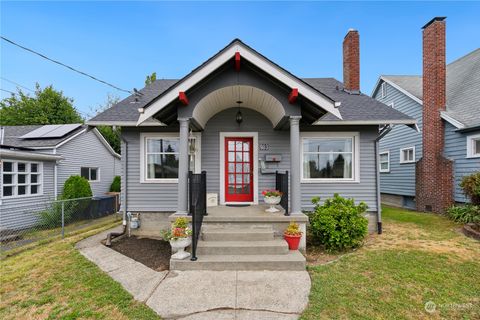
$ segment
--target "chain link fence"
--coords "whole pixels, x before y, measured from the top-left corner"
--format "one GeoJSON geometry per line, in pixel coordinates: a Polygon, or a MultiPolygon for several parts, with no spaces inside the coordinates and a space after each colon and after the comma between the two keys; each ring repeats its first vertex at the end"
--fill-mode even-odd
{"type": "Polygon", "coordinates": [[[117,221],[121,221],[122,216],[119,212],[119,195],[112,195],[112,196],[92,197],[63,200],[47,201],[40,203],[20,205],[10,209],[10,212],[2,211],[3,220],[0,229],[0,251],[4,252],[16,248],[35,242],[47,239],[55,236],[63,238],[70,233],[77,232],[89,227],[106,225],[117,221]],[[8,216],[8,222],[4,219],[8,216]]]}

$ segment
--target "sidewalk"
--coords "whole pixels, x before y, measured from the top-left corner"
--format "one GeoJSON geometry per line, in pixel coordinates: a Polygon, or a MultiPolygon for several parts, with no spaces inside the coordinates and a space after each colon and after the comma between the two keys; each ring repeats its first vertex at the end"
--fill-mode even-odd
{"type": "Polygon", "coordinates": [[[237,319],[263,319],[268,320],[279,319],[284,320],[297,319],[307,304],[310,287],[310,279],[307,271],[169,271],[157,272],[105,246],[100,243],[112,229],[78,242],[76,246],[84,256],[96,264],[124,287],[137,300],[145,303],[164,319],[182,319],[189,320],[212,319],[224,320],[237,319]]]}

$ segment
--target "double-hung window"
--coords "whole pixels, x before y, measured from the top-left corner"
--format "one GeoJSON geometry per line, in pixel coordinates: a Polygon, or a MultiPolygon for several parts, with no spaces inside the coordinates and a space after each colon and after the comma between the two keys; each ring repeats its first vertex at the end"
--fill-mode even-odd
{"type": "Polygon", "coordinates": [[[476,158],[480,157],[480,134],[477,135],[467,136],[467,157],[470,158],[476,158]]]}
{"type": "Polygon", "coordinates": [[[388,151],[384,151],[386,152],[381,152],[379,155],[379,171],[383,173],[387,173],[390,172],[390,156],[388,151]]]}
{"type": "Polygon", "coordinates": [[[302,136],[302,182],[327,182],[358,181],[359,171],[358,160],[358,134],[354,133],[304,133],[302,136]]]}
{"type": "MultiPolygon", "coordinates": [[[[178,134],[146,134],[142,134],[142,155],[141,159],[142,177],[142,182],[178,182],[179,151],[179,138],[178,134]]],[[[199,174],[200,170],[200,136],[196,134],[192,134],[189,138],[189,144],[188,148],[189,158],[189,170],[199,174]]]]}
{"type": "Polygon", "coordinates": [[[415,146],[411,147],[400,149],[400,162],[401,164],[410,163],[414,163],[415,161],[415,146]]]}
{"type": "Polygon", "coordinates": [[[99,181],[100,179],[99,172],[99,168],[93,167],[81,167],[81,176],[91,182],[99,181]]]}
{"type": "Polygon", "coordinates": [[[42,163],[36,162],[2,160],[2,198],[22,196],[37,195],[42,194],[42,163]]]}

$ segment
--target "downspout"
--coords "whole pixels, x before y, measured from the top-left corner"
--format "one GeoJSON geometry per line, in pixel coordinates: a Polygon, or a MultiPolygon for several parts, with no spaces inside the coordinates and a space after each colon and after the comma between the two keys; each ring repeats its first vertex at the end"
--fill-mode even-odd
{"type": "MultiPolygon", "coordinates": [[[[58,197],[58,185],[57,181],[58,177],[58,161],[55,161],[54,168],[54,200],[56,201],[58,197]]],[[[56,154],[56,148],[53,149],[53,154],[56,154]]]]}
{"type": "Polygon", "coordinates": [[[123,204],[123,220],[122,222],[123,226],[123,230],[120,232],[113,232],[108,234],[105,244],[107,246],[111,246],[111,240],[116,237],[122,236],[122,235],[126,234],[128,221],[127,220],[127,190],[128,182],[127,184],[128,178],[128,142],[122,135],[121,139],[124,144],[124,152],[121,157],[125,157],[125,164],[123,173],[124,177],[124,185],[123,187],[124,191],[124,195],[122,200],[123,204]]]}
{"type": "Polygon", "coordinates": [[[382,234],[382,226],[381,207],[381,203],[380,180],[380,173],[379,162],[380,164],[379,155],[379,142],[381,138],[382,138],[392,130],[392,125],[387,125],[381,129],[378,135],[374,141],[375,150],[376,184],[377,208],[377,230],[378,234],[382,234]]]}

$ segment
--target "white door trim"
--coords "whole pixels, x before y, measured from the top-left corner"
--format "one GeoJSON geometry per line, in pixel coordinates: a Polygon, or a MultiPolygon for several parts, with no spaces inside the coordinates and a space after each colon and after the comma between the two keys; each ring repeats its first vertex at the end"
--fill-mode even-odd
{"type": "Polygon", "coordinates": [[[258,169],[257,167],[259,162],[258,159],[258,132],[220,132],[220,197],[220,205],[233,204],[258,204],[258,169]],[[249,137],[253,138],[253,181],[254,185],[253,192],[254,197],[253,202],[225,202],[225,141],[225,137],[249,137]]]}

